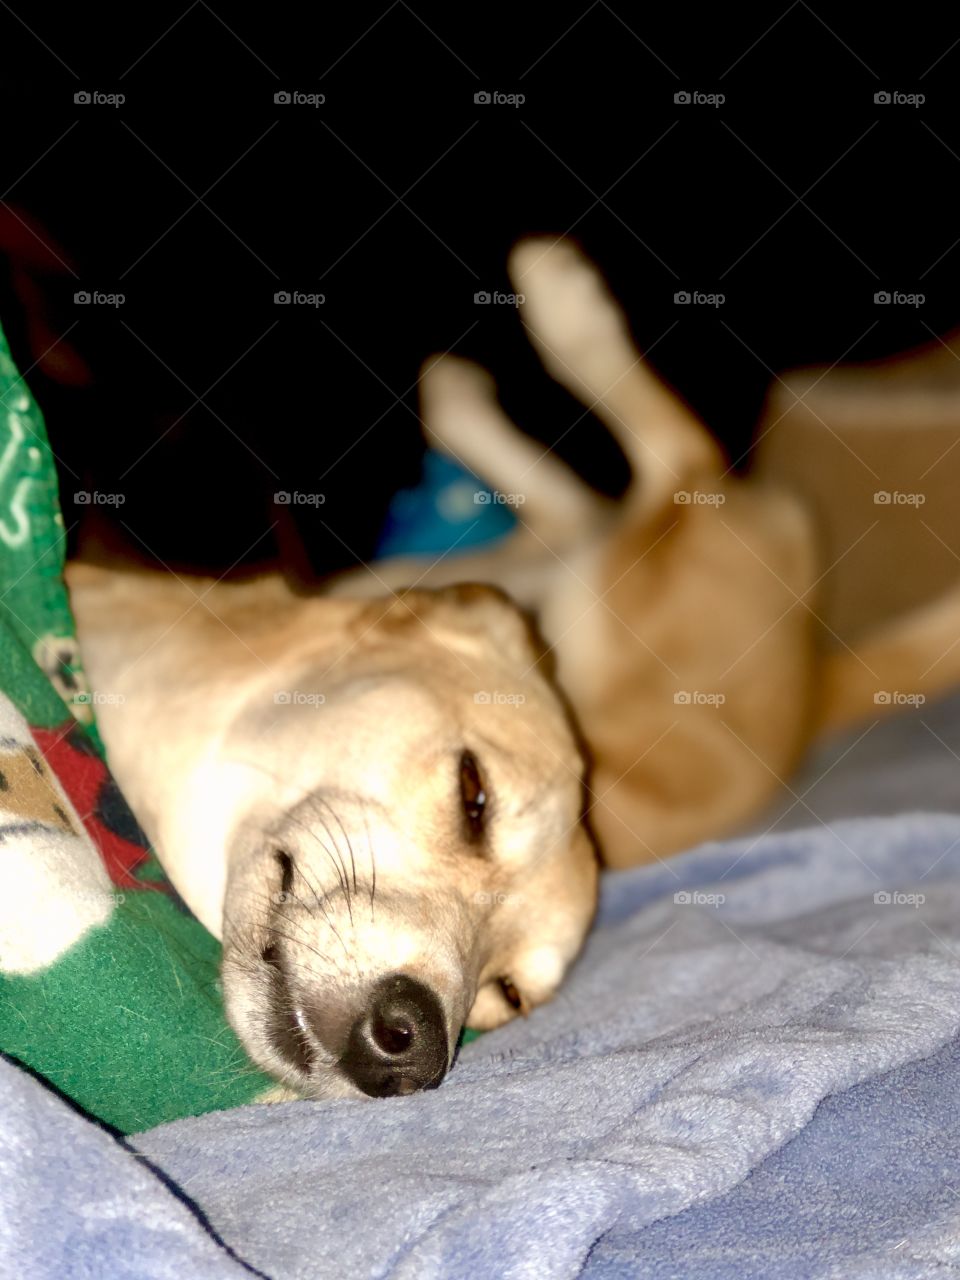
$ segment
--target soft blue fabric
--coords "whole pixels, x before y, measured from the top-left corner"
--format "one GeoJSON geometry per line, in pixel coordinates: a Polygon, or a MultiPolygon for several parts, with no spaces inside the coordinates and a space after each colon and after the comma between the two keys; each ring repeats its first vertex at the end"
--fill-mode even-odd
{"type": "Polygon", "coordinates": [[[55,1277],[97,1280],[184,1280],[194,1277],[239,1280],[250,1275],[249,1269],[233,1259],[198,1222],[195,1210],[188,1209],[147,1164],[104,1130],[85,1119],[39,1081],[4,1057],[0,1057],[0,1277],[7,1280],[51,1280],[55,1277]]]}
{"type": "MultiPolygon", "coordinates": [[[[689,1239],[661,1274],[767,1274],[781,1232],[798,1232],[804,1201],[775,1196],[761,1237],[735,1232],[738,1248],[716,1265],[720,1237],[675,1214],[730,1192],[810,1124],[824,1098],[942,1052],[960,1030],[960,818],[922,816],[844,823],[765,839],[745,858],[741,841],[698,851],[663,867],[609,878],[602,923],[562,998],[530,1019],[471,1045],[445,1085],[436,1093],[381,1103],[297,1104],[210,1116],[157,1129],[136,1143],[197,1198],[220,1233],[249,1261],[277,1276],[574,1276],[583,1268],[635,1276],[651,1227],[661,1240],[689,1239]],[[873,895],[898,889],[925,895],[922,906],[876,903],[873,895]],[[725,895],[721,905],[699,907],[682,896],[725,895]],[[698,1241],[701,1267],[692,1272],[682,1259],[698,1241]]],[[[934,1134],[911,1135],[888,1083],[881,1093],[888,1127],[867,1124],[874,1139],[870,1177],[847,1186],[842,1171],[862,1159],[857,1107],[821,1132],[814,1160],[795,1157],[792,1173],[804,1186],[844,1202],[846,1237],[820,1230],[809,1274],[828,1274],[838,1260],[863,1268],[878,1253],[876,1274],[920,1274],[909,1253],[893,1252],[906,1217],[938,1261],[952,1256],[954,1219],[960,1204],[960,1161],[947,1151],[941,1172],[958,1186],[956,1207],[927,1197],[918,1223],[910,1177],[934,1134]],[[891,1222],[878,1234],[874,1199],[892,1207],[891,1222]],[[838,1174],[825,1189],[816,1163],[830,1157],[838,1174]]]]}
{"type": "Polygon", "coordinates": [[[664,864],[607,877],[599,925],[563,993],[552,1005],[467,1047],[440,1090],[407,1098],[250,1107],[165,1126],[131,1140],[149,1166],[14,1068],[0,1064],[0,1276],[231,1276],[246,1273],[209,1232],[270,1277],[597,1277],[837,1278],[938,1276],[960,1268],[960,813],[960,715],[959,696],[829,746],[809,763],[775,828],[699,849],[664,864]]]}

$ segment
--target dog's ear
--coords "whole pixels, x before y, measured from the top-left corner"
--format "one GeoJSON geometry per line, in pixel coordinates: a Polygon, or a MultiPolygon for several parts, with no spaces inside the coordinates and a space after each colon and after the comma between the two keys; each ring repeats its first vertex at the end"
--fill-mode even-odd
{"type": "Polygon", "coordinates": [[[505,591],[493,585],[475,582],[465,582],[448,586],[433,593],[442,612],[449,615],[452,621],[473,636],[480,635],[493,641],[498,652],[510,662],[528,666],[539,661],[547,651],[533,620],[505,591]]]}
{"type": "Polygon", "coordinates": [[[490,648],[508,664],[525,670],[547,659],[547,650],[532,621],[504,590],[486,583],[465,582],[433,590],[411,589],[400,592],[387,604],[379,603],[378,625],[396,631],[417,621],[436,638],[465,652],[489,652],[490,648]]]}

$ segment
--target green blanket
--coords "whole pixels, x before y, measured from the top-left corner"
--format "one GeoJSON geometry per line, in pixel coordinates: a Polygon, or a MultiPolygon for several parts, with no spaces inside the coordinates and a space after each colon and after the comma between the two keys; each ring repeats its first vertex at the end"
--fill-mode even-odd
{"type": "Polygon", "coordinates": [[[127,1133],[177,1118],[248,1102],[264,1096],[271,1082],[249,1063],[224,1015],[219,985],[219,944],[186,910],[165,878],[110,776],[95,726],[95,699],[86,688],[63,576],[65,533],[57,495],[57,473],[40,413],[16,367],[0,330],[0,1050],[36,1072],[88,1112],[127,1133]]]}

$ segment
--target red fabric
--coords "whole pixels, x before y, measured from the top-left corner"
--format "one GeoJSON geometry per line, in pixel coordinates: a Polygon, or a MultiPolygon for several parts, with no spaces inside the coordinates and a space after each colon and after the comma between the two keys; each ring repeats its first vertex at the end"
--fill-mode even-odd
{"type": "Polygon", "coordinates": [[[132,840],[106,824],[107,815],[116,815],[116,807],[122,805],[124,824],[132,831],[136,825],[116,787],[104,761],[89,746],[77,747],[83,733],[72,720],[54,729],[31,727],[31,732],[50,768],[56,775],[83,822],[89,836],[100,853],[112,882],[121,888],[162,888],[166,886],[136,879],[133,873],[147,858],[149,851],[145,844],[132,840]]]}

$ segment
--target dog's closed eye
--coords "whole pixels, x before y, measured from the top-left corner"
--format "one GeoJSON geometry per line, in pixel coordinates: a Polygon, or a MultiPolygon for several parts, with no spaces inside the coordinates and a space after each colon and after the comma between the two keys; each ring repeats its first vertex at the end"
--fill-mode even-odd
{"type": "Polygon", "coordinates": [[[484,832],[487,801],[487,797],[477,760],[471,751],[465,749],[460,756],[459,767],[459,783],[460,799],[469,839],[474,842],[480,840],[484,832]]]}

